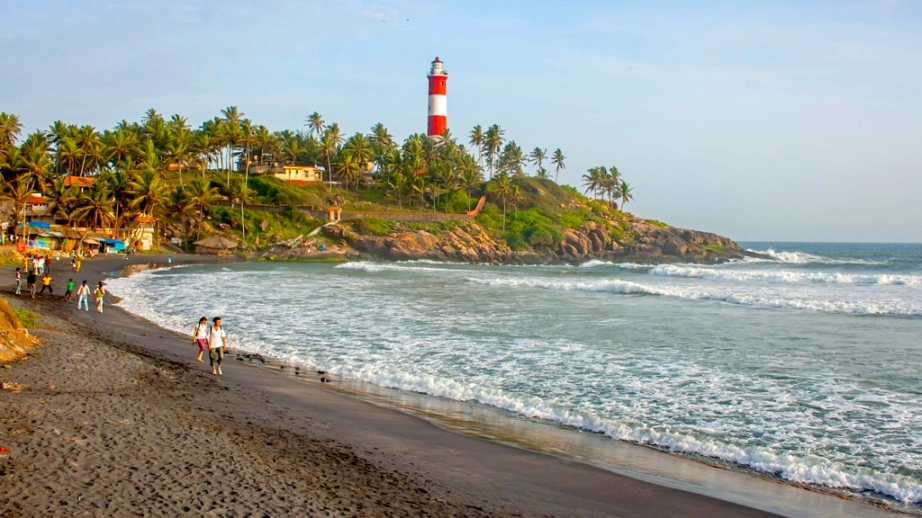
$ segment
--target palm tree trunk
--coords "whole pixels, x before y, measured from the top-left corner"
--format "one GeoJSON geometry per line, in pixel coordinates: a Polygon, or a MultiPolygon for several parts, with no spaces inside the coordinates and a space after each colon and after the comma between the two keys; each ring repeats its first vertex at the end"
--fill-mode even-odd
{"type": "Polygon", "coordinates": [[[240,205],[241,209],[241,219],[242,235],[242,239],[245,243],[246,233],[245,225],[244,212],[244,204],[242,200],[241,201],[240,205]]]}
{"type": "Polygon", "coordinates": [[[503,198],[503,231],[507,230],[506,229],[506,200],[504,196],[503,198]]]}

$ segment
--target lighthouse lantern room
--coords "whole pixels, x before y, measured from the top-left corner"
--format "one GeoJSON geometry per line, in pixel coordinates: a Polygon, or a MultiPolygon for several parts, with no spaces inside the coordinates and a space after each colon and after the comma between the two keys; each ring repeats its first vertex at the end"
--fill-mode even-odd
{"type": "Polygon", "coordinates": [[[432,63],[428,76],[429,89],[428,106],[428,122],[427,135],[431,138],[438,138],[447,128],[447,73],[440,58],[436,57],[432,63]]]}

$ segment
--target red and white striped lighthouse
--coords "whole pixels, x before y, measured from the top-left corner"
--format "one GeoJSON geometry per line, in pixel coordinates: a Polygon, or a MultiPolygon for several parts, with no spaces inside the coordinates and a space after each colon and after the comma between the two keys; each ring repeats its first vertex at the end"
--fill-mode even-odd
{"type": "Polygon", "coordinates": [[[444,70],[442,61],[437,56],[432,63],[428,76],[429,87],[428,110],[428,125],[427,134],[430,138],[440,136],[447,127],[447,71],[444,70]]]}

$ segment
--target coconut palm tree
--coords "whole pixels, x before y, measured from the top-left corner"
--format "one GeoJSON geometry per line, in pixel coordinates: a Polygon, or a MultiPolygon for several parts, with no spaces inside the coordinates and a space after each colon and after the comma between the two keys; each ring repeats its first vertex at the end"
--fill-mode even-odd
{"type": "Polygon", "coordinates": [[[483,167],[482,154],[485,141],[485,135],[481,125],[477,125],[469,132],[470,144],[472,149],[476,149],[478,153],[477,161],[481,168],[483,167]]]}
{"type": "Polygon", "coordinates": [[[0,199],[7,200],[13,202],[14,208],[14,228],[18,227],[19,223],[25,219],[25,210],[28,199],[31,197],[34,191],[31,185],[31,179],[22,173],[11,180],[4,179],[0,185],[0,199]]]}
{"type": "Polygon", "coordinates": [[[353,160],[357,163],[361,172],[365,172],[366,164],[372,159],[372,152],[370,144],[362,133],[357,133],[346,141],[344,148],[344,152],[348,151],[352,156],[353,160]]]}
{"type": "Polygon", "coordinates": [[[409,183],[406,174],[402,171],[399,170],[389,175],[386,181],[386,186],[389,194],[394,196],[397,198],[398,208],[402,209],[402,196],[407,189],[409,183]]]}
{"type": "Polygon", "coordinates": [[[606,172],[604,167],[594,167],[587,170],[587,173],[582,176],[586,194],[592,193],[594,198],[597,198],[599,192],[602,188],[604,184],[607,172],[606,172]]]}
{"type": "Polygon", "coordinates": [[[319,113],[315,111],[308,116],[305,122],[305,124],[309,129],[312,135],[318,138],[324,132],[325,122],[322,117],[319,113]]]}
{"type": "Polygon", "coordinates": [[[488,164],[490,168],[490,174],[489,178],[492,179],[494,172],[494,167],[497,163],[497,160],[504,141],[504,137],[505,131],[501,129],[499,125],[495,124],[488,128],[485,134],[484,144],[488,159],[488,164]]]}
{"type": "Polygon", "coordinates": [[[561,150],[558,147],[553,154],[551,159],[551,163],[555,166],[555,177],[554,181],[559,184],[559,171],[566,168],[564,163],[565,157],[561,150]]]}
{"type": "Polygon", "coordinates": [[[546,149],[541,149],[540,147],[536,147],[528,156],[529,162],[536,166],[536,169],[540,172],[541,169],[543,169],[543,162],[547,157],[547,153],[546,149]]]}
{"type": "Polygon", "coordinates": [[[111,220],[113,207],[113,199],[112,194],[105,182],[96,181],[90,189],[85,190],[80,196],[77,203],[81,208],[75,212],[75,218],[85,220],[92,225],[94,229],[98,230],[105,227],[111,220]]]}
{"type": "Polygon", "coordinates": [[[201,226],[204,221],[206,215],[210,212],[212,205],[221,199],[221,197],[217,189],[203,180],[196,179],[190,182],[186,192],[188,199],[188,205],[192,212],[197,216],[198,222],[197,234],[201,234],[201,226]]]}
{"type": "Polygon", "coordinates": [[[31,138],[38,134],[32,134],[22,146],[17,168],[28,178],[30,187],[43,193],[52,172],[53,166],[44,136],[31,138]]]}
{"type": "Polygon", "coordinates": [[[193,208],[189,202],[189,198],[185,189],[181,186],[177,186],[174,190],[170,192],[169,198],[165,204],[170,213],[179,220],[182,238],[181,243],[184,250],[186,248],[187,232],[187,225],[193,214],[193,208]]]}
{"type": "Polygon", "coordinates": [[[244,119],[240,125],[241,135],[238,143],[244,148],[245,168],[245,176],[244,181],[246,185],[248,182],[248,176],[251,160],[251,150],[258,142],[252,122],[248,119],[244,119]]]}
{"type": "Polygon", "coordinates": [[[513,178],[505,171],[501,171],[488,187],[488,191],[496,197],[502,200],[503,214],[503,231],[506,231],[506,203],[512,194],[513,188],[513,178]]]}
{"type": "Polygon", "coordinates": [[[154,216],[155,212],[159,212],[167,198],[169,189],[160,176],[156,171],[150,168],[146,168],[138,174],[133,176],[129,182],[130,190],[133,198],[129,205],[132,209],[138,209],[143,215],[154,216]]]}
{"type": "Polygon", "coordinates": [[[619,186],[617,191],[617,195],[621,200],[621,210],[624,211],[624,206],[629,200],[633,200],[632,189],[626,181],[622,180],[619,186]]]}
{"type": "Polygon", "coordinates": [[[229,192],[229,196],[232,206],[238,202],[240,205],[240,212],[241,222],[242,240],[246,240],[246,233],[244,209],[245,205],[252,202],[253,191],[247,187],[246,181],[241,182],[239,180],[232,183],[229,192]]]}
{"type": "Polygon", "coordinates": [[[354,179],[357,187],[358,183],[358,179],[362,171],[360,163],[353,154],[353,153],[345,149],[335,165],[337,174],[348,190],[350,180],[354,179]]]}

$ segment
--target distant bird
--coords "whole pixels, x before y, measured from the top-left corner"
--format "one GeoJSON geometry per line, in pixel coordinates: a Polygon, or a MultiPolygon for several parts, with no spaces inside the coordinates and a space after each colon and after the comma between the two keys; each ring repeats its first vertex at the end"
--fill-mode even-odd
{"type": "Polygon", "coordinates": [[[411,21],[408,19],[406,19],[406,21],[411,21]]]}

